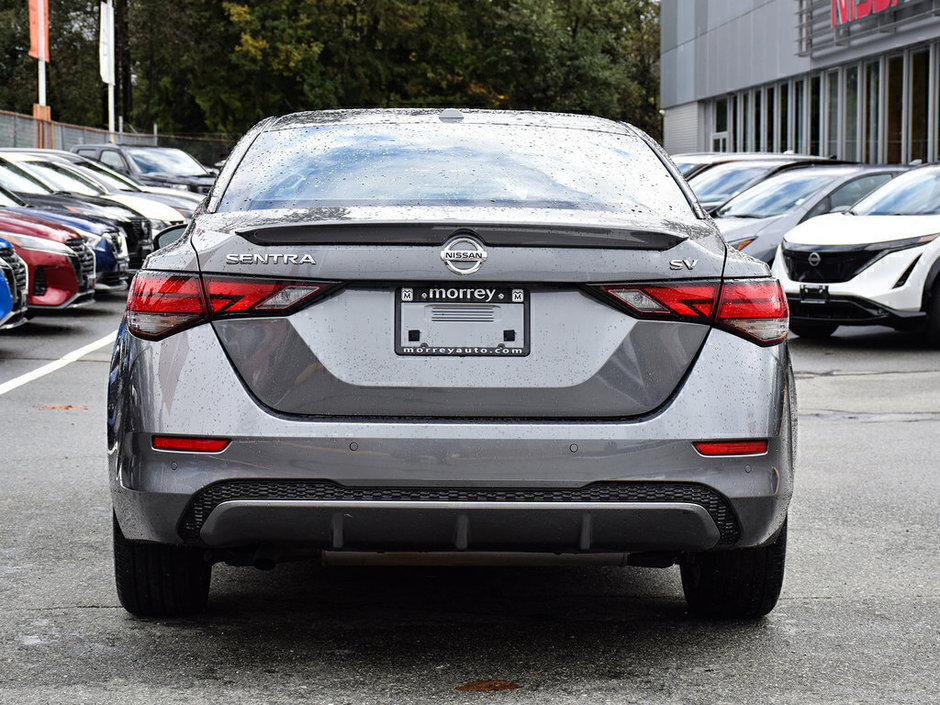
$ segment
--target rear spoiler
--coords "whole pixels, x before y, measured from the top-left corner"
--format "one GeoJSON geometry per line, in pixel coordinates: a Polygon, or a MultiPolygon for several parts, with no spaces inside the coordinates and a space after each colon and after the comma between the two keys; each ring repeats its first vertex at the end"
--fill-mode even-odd
{"type": "Polygon", "coordinates": [[[667,224],[660,230],[589,226],[555,225],[509,225],[487,224],[466,226],[438,223],[391,223],[334,222],[330,223],[299,223],[271,225],[239,230],[235,233],[256,245],[441,245],[457,234],[474,236],[485,244],[494,246],[547,247],[586,247],[665,251],[686,240],[687,235],[667,231],[667,224]]]}

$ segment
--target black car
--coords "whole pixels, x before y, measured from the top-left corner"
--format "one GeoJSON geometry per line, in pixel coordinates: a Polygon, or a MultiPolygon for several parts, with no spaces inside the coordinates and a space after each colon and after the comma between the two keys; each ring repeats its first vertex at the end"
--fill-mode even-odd
{"type": "Polygon", "coordinates": [[[209,191],[215,179],[215,174],[205,167],[189,154],[179,149],[153,146],[106,144],[84,144],[73,147],[72,151],[84,157],[99,161],[120,172],[128,175],[146,185],[171,187],[203,194],[209,191]]]}

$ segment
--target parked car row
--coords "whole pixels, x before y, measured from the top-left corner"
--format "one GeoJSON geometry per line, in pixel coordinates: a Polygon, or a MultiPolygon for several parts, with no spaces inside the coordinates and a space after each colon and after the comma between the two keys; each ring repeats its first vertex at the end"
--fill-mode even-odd
{"type": "Polygon", "coordinates": [[[72,308],[92,301],[96,293],[126,289],[130,278],[154,249],[153,236],[162,229],[189,221],[203,196],[190,191],[142,184],[102,164],[68,151],[31,149],[0,149],[0,300],[0,330],[18,325],[43,310],[72,308]]]}
{"type": "Polygon", "coordinates": [[[888,165],[858,165],[796,155],[722,155],[692,154],[675,156],[676,163],[730,245],[769,264],[788,296],[792,331],[804,337],[824,338],[843,325],[886,325],[899,330],[922,328],[930,345],[940,348],[940,164],[913,168],[888,165]]]}

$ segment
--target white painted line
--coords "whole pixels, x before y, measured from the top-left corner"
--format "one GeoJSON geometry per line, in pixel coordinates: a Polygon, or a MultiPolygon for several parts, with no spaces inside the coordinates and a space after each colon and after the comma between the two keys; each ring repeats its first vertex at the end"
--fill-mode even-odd
{"type": "Polygon", "coordinates": [[[15,378],[7,382],[0,384],[0,396],[28,383],[58,370],[80,359],[86,355],[108,345],[113,344],[116,338],[117,330],[94,342],[68,353],[62,357],[35,370],[15,378]]]}

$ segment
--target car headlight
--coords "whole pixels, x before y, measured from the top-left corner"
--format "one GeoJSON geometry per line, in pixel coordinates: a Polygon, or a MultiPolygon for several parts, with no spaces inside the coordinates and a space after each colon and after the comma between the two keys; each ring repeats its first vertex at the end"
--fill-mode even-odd
{"type": "Polygon", "coordinates": [[[17,234],[7,233],[3,232],[2,236],[20,248],[28,250],[67,256],[73,254],[73,250],[65,245],[52,240],[39,237],[17,234]]]}
{"type": "Polygon", "coordinates": [[[189,186],[185,184],[173,183],[169,183],[165,185],[177,190],[188,191],[190,190],[189,186]]]}
{"type": "Polygon", "coordinates": [[[82,236],[85,243],[91,248],[95,248],[101,241],[104,236],[92,233],[83,233],[82,236]]]}

